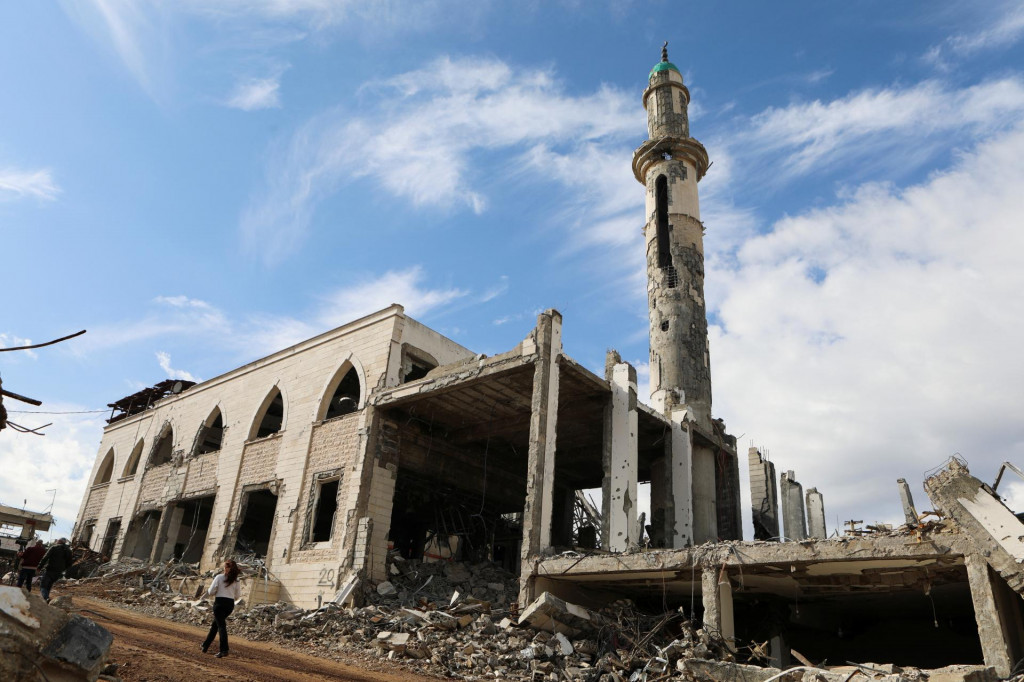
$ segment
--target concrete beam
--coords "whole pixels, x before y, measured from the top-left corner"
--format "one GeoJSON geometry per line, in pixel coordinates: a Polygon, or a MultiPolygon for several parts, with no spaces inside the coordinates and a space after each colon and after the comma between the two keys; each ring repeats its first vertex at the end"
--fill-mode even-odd
{"type": "Polygon", "coordinates": [[[803,486],[795,480],[795,475],[793,471],[787,471],[782,474],[780,481],[780,490],[785,536],[787,540],[794,541],[807,539],[807,532],[804,503],[803,486]]]}
{"type": "Polygon", "coordinates": [[[809,537],[820,539],[826,539],[828,535],[825,518],[823,499],[823,495],[815,488],[810,488],[806,494],[806,505],[808,532],[809,537]]]}
{"type": "Polygon", "coordinates": [[[603,446],[603,459],[604,465],[602,546],[609,551],[622,552],[637,543],[636,519],[638,450],[637,381],[636,370],[628,363],[618,361],[618,355],[611,350],[606,363],[611,399],[605,410],[605,436],[603,446]]]}
{"type": "Polygon", "coordinates": [[[970,540],[978,553],[985,557],[990,566],[1000,574],[1014,591],[1024,597],[1024,525],[1001,501],[988,486],[970,474],[965,464],[954,459],[947,467],[925,480],[925,489],[935,507],[951,518],[970,540]]]}
{"type": "Polygon", "coordinates": [[[693,506],[692,483],[692,445],[691,434],[688,429],[684,429],[680,419],[673,415],[671,426],[671,461],[667,468],[671,478],[675,519],[670,548],[681,548],[693,544],[693,506]]]}

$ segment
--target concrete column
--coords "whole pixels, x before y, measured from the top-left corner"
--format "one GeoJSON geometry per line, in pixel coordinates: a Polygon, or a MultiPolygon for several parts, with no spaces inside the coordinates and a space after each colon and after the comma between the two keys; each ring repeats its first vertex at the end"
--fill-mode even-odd
{"type": "Polygon", "coordinates": [[[905,479],[899,478],[897,482],[905,520],[907,524],[916,526],[919,522],[919,518],[913,500],[910,488],[905,479]]]}
{"type": "Polygon", "coordinates": [[[785,536],[789,541],[807,539],[807,532],[805,516],[804,499],[802,485],[795,480],[795,475],[793,471],[787,471],[782,474],[780,481],[780,488],[785,536]]]}
{"type": "Polygon", "coordinates": [[[610,551],[622,552],[637,542],[637,515],[636,511],[637,489],[638,428],[637,403],[637,372],[630,364],[618,361],[618,354],[610,350],[606,364],[606,375],[611,391],[610,401],[605,410],[605,431],[603,460],[604,464],[602,545],[610,551]]]}
{"type": "Polygon", "coordinates": [[[774,464],[766,459],[755,446],[748,449],[748,461],[754,534],[754,540],[764,540],[777,539],[780,535],[778,501],[778,491],[774,464]]]}
{"type": "Polygon", "coordinates": [[[732,590],[727,572],[723,571],[721,566],[704,566],[702,573],[702,602],[704,609],[703,628],[720,634],[732,649],[735,636],[735,624],[734,620],[732,590]]]}
{"type": "Polygon", "coordinates": [[[701,544],[705,542],[718,540],[717,509],[717,485],[715,455],[713,450],[705,446],[694,446],[692,450],[692,488],[693,510],[693,544],[701,544]]]}
{"type": "Polygon", "coordinates": [[[825,518],[823,499],[823,495],[814,488],[810,488],[806,494],[806,505],[808,532],[809,537],[821,539],[826,539],[828,535],[825,518]]]}
{"type": "Polygon", "coordinates": [[[667,468],[670,473],[675,518],[670,547],[677,549],[693,545],[692,445],[691,432],[683,426],[681,417],[674,414],[671,425],[671,460],[667,468]]]}
{"type": "Polygon", "coordinates": [[[529,566],[529,558],[540,554],[551,546],[551,523],[552,519],[559,379],[558,358],[561,352],[561,316],[556,310],[548,310],[538,316],[538,322],[534,332],[538,357],[535,364],[532,399],[527,475],[527,496],[524,508],[522,558],[523,571],[529,566]]]}
{"type": "Polygon", "coordinates": [[[704,566],[701,572],[701,585],[702,603],[704,611],[703,620],[703,627],[713,632],[720,632],[722,623],[720,605],[718,575],[720,567],[716,566],[704,566]]]}
{"type": "Polygon", "coordinates": [[[1013,663],[1011,658],[1008,644],[1005,638],[996,603],[992,580],[987,562],[980,554],[967,554],[965,560],[979,637],[985,664],[994,668],[999,677],[1008,677],[1013,663]]]}

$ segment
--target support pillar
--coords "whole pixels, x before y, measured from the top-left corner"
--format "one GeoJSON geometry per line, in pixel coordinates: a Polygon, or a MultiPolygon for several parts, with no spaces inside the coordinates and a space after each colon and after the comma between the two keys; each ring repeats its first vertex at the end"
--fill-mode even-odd
{"type": "Polygon", "coordinates": [[[625,551],[638,542],[636,505],[637,497],[638,422],[637,409],[637,371],[628,363],[621,362],[616,352],[610,350],[606,363],[606,375],[611,391],[610,401],[605,409],[603,459],[604,463],[602,545],[607,550],[617,552],[625,551]]]}
{"type": "MultiPolygon", "coordinates": [[[[558,358],[561,352],[561,314],[552,309],[539,314],[537,325],[533,333],[537,356],[534,372],[527,471],[527,493],[523,516],[523,536],[521,569],[524,575],[532,566],[530,559],[541,554],[551,546],[551,527],[554,499],[556,431],[559,389],[559,371],[558,358]]],[[[530,577],[521,577],[520,603],[528,604],[534,597],[530,577]]]]}
{"type": "Polygon", "coordinates": [[[717,633],[724,639],[729,647],[734,650],[735,630],[732,589],[727,573],[722,566],[704,566],[702,573],[702,602],[704,610],[703,627],[710,632],[717,633]]]}
{"type": "Polygon", "coordinates": [[[910,488],[906,480],[900,477],[897,481],[901,501],[906,524],[916,526],[919,522],[919,518],[913,500],[910,488]]]}
{"type": "Polygon", "coordinates": [[[803,540],[807,538],[807,531],[805,515],[804,500],[802,485],[795,480],[795,475],[793,471],[787,471],[782,474],[780,481],[780,492],[782,500],[784,529],[786,539],[792,541],[803,540]]]}
{"type": "Polygon", "coordinates": [[[825,518],[823,499],[823,495],[815,488],[810,488],[806,494],[806,508],[808,532],[808,536],[812,538],[822,539],[826,539],[828,535],[825,518]]]}
{"type": "Polygon", "coordinates": [[[754,536],[754,540],[765,540],[778,539],[780,535],[779,520],[779,508],[778,489],[776,481],[776,471],[773,463],[765,458],[757,447],[751,447],[748,451],[748,461],[754,536]]]}
{"type": "Polygon", "coordinates": [[[1000,678],[1009,676],[1013,662],[1011,658],[1008,644],[1005,638],[995,598],[994,587],[987,562],[980,554],[966,554],[965,560],[980,642],[984,658],[985,665],[993,667],[1000,678]]]}
{"type": "Polygon", "coordinates": [[[155,549],[156,560],[161,562],[169,559],[173,556],[174,546],[179,535],[182,520],[184,515],[185,509],[174,504],[169,504],[165,509],[161,520],[166,519],[166,523],[162,525],[162,529],[158,537],[157,547],[155,549]]]}
{"type": "Polygon", "coordinates": [[[693,545],[692,449],[692,433],[682,425],[682,414],[673,414],[671,429],[671,461],[670,468],[674,503],[675,521],[671,547],[677,549],[693,545]]]}

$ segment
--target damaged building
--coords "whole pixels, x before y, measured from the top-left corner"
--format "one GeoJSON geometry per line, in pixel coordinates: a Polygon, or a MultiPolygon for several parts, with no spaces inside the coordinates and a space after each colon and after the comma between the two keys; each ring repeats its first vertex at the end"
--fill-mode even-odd
{"type": "MultiPolygon", "coordinates": [[[[409,317],[397,304],[201,383],[167,381],[111,404],[112,412],[77,520],[76,537],[110,559],[177,560],[212,568],[226,557],[248,557],[267,579],[249,601],[287,601],[308,608],[336,598],[355,580],[384,581],[389,550],[411,560],[491,561],[520,576],[519,605],[531,604],[545,592],[586,607],[625,597],[656,611],[679,607],[730,642],[767,642],[772,663],[786,666],[794,649],[815,660],[882,660],[923,667],[985,662],[1004,676],[1024,654],[1021,571],[1024,549],[997,496],[955,462],[927,482],[930,498],[953,525],[933,533],[909,509],[907,531],[826,538],[823,493],[803,489],[792,471],[781,472],[756,448],[748,452],[754,539],[744,543],[737,441],[714,416],[704,290],[703,234],[697,187],[710,165],[706,149],[689,134],[689,91],[664,50],[643,95],[650,137],[633,155],[633,172],[646,191],[645,239],[650,327],[651,396],[642,403],[635,368],[610,350],[601,375],[573,360],[562,347],[562,317],[555,309],[542,312],[530,333],[506,352],[490,357],[475,353],[409,317]],[[638,520],[638,486],[650,484],[650,518],[638,520]],[[582,492],[601,489],[599,510],[582,492]]],[[[914,507],[904,483],[904,507],[914,507]]]]}

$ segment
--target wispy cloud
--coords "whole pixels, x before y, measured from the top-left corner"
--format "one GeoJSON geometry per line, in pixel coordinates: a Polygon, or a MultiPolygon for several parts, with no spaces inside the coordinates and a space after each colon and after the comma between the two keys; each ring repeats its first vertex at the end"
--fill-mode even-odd
{"type": "Polygon", "coordinates": [[[424,68],[364,88],[385,103],[357,117],[341,109],[312,118],[272,155],[267,167],[267,181],[240,219],[244,242],[260,251],[268,262],[276,262],[301,244],[318,203],[352,178],[369,178],[382,189],[417,206],[449,210],[466,208],[480,214],[487,208],[487,196],[471,179],[488,160],[487,152],[522,152],[535,145],[555,142],[572,147],[636,136],[643,128],[633,97],[607,86],[583,96],[567,95],[549,70],[514,69],[498,59],[441,57],[424,68]]]}
{"type": "Polygon", "coordinates": [[[768,109],[752,118],[750,127],[731,140],[731,147],[745,146],[750,154],[760,156],[783,172],[772,175],[781,180],[860,162],[899,149],[907,153],[891,158],[890,163],[921,165],[936,150],[949,147],[949,134],[956,131],[994,131],[1016,122],[1024,109],[1024,84],[1015,76],[959,89],[952,89],[937,81],[928,81],[909,87],[896,87],[864,90],[829,102],[815,101],[768,109]]]}
{"type": "Polygon", "coordinates": [[[171,358],[169,353],[163,351],[159,351],[155,354],[159,365],[164,372],[167,378],[174,379],[178,379],[195,382],[199,382],[203,380],[184,370],[176,369],[172,368],[171,363],[171,358]]]}
{"type": "MultiPolygon", "coordinates": [[[[14,334],[0,332],[0,348],[12,348],[30,345],[32,344],[31,339],[18,336],[14,334]]],[[[9,359],[15,359],[19,357],[28,357],[32,359],[37,359],[39,355],[33,350],[23,350],[7,354],[9,359]]]]}
{"type": "Polygon", "coordinates": [[[224,104],[229,107],[249,111],[271,108],[277,108],[281,107],[280,94],[280,75],[275,75],[264,78],[249,78],[239,82],[224,104]]]}
{"type": "Polygon", "coordinates": [[[1024,6],[1015,0],[993,3],[983,3],[975,6],[985,14],[980,26],[971,30],[954,34],[942,42],[931,47],[924,55],[924,60],[944,70],[950,68],[954,59],[968,57],[979,52],[1010,47],[1024,38],[1024,6]]]}
{"type": "Polygon", "coordinates": [[[51,173],[48,169],[26,170],[8,167],[0,169],[0,201],[24,198],[34,198],[42,200],[54,200],[61,190],[54,181],[51,173]]]}

